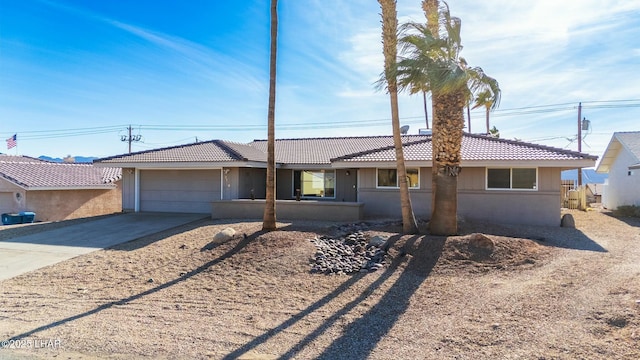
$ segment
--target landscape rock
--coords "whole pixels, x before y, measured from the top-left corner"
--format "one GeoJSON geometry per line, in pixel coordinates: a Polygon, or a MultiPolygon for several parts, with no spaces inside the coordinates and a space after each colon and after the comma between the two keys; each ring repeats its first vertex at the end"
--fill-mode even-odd
{"type": "Polygon", "coordinates": [[[564,214],[561,219],[561,227],[574,228],[576,227],[575,222],[575,220],[572,214],[564,214]]]}
{"type": "Polygon", "coordinates": [[[389,239],[379,235],[375,235],[377,236],[374,236],[370,239],[368,244],[371,246],[382,247],[387,241],[389,239]]]}
{"type": "Polygon", "coordinates": [[[469,241],[469,245],[478,249],[481,249],[489,252],[493,252],[495,245],[492,239],[483,234],[479,233],[475,233],[470,236],[469,241]]]}
{"type": "MultiPolygon", "coordinates": [[[[338,238],[334,238],[326,236],[320,236],[310,240],[316,246],[317,250],[311,262],[312,272],[316,273],[331,274],[340,274],[363,273],[371,271],[376,271],[385,267],[388,262],[388,257],[386,251],[376,246],[371,245],[371,240],[361,231],[357,231],[338,238]]],[[[382,245],[387,241],[384,238],[382,245]]]]}
{"type": "Polygon", "coordinates": [[[229,227],[224,229],[218,233],[214,236],[213,241],[217,243],[222,243],[231,240],[235,235],[236,231],[232,228],[229,227]]]}

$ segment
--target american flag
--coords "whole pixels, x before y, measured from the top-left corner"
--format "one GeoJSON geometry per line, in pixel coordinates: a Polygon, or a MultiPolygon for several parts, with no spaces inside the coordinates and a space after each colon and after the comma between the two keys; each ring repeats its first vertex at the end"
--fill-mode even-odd
{"type": "Polygon", "coordinates": [[[14,134],[14,135],[6,140],[7,144],[7,149],[10,149],[17,146],[17,134],[14,134]]]}

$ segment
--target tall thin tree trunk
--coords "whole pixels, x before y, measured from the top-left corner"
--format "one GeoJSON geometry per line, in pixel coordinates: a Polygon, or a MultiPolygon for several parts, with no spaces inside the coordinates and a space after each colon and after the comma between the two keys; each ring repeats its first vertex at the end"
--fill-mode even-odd
{"type": "Polygon", "coordinates": [[[467,108],[466,106],[467,114],[468,129],[467,132],[470,133],[471,133],[471,122],[470,107],[470,103],[467,103],[467,108]]]}
{"type": "Polygon", "coordinates": [[[427,100],[426,91],[422,91],[423,97],[423,101],[425,116],[426,125],[426,129],[429,129],[429,118],[428,113],[427,100]]]}
{"type": "Polygon", "coordinates": [[[269,89],[268,112],[267,170],[266,187],[266,199],[263,217],[263,230],[268,231],[276,230],[276,204],[275,200],[276,186],[275,147],[275,111],[276,89],[276,70],[278,21],[277,6],[277,0],[271,0],[271,32],[270,55],[270,76],[269,89]]]}
{"type": "Polygon", "coordinates": [[[490,123],[489,118],[490,108],[488,107],[486,107],[486,131],[488,135],[490,132],[490,123]]]}
{"type": "Polygon", "coordinates": [[[401,206],[403,225],[403,232],[406,234],[418,233],[417,223],[412,208],[408,182],[406,174],[401,136],[400,131],[398,97],[397,80],[394,71],[397,55],[397,21],[396,0],[379,0],[382,11],[382,28],[383,50],[385,62],[385,75],[387,82],[387,87],[390,97],[392,120],[392,125],[397,167],[397,177],[399,184],[401,206]]]}

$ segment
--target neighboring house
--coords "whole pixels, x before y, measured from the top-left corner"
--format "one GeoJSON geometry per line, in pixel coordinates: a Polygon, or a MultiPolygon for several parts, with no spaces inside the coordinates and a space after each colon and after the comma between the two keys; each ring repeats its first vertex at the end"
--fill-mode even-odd
{"type": "Polygon", "coordinates": [[[608,179],[604,186],[602,198],[603,206],[609,209],[615,209],[619,206],[624,205],[635,205],[640,206],[640,131],[635,132],[615,132],[612,137],[596,169],[597,173],[604,173],[608,174],[608,179]]]}
{"type": "Polygon", "coordinates": [[[57,163],[24,156],[0,155],[0,213],[15,213],[23,211],[31,211],[36,213],[36,221],[54,221],[120,212],[122,208],[120,187],[121,169],[117,168],[97,168],[91,164],[57,163]]]}
{"type": "MultiPolygon", "coordinates": [[[[96,160],[95,166],[123,167],[122,202],[124,211],[150,211],[212,213],[214,217],[261,217],[264,202],[247,199],[265,199],[267,141],[256,141],[246,144],[215,140],[110,157],[96,160]],[[236,211],[238,206],[243,207],[241,212],[236,211]]],[[[360,218],[401,217],[393,140],[392,136],[367,136],[363,137],[276,139],[277,193],[277,213],[279,219],[290,217],[354,220],[340,217],[340,206],[361,206],[360,218]],[[309,211],[308,204],[333,205],[309,211]],[[282,216],[291,206],[298,209],[282,216]],[[298,195],[302,202],[294,201],[298,195]]],[[[469,134],[464,135],[462,147],[462,170],[458,184],[458,214],[466,219],[501,223],[558,225],[560,221],[561,170],[595,166],[596,156],[538,145],[469,134]]],[[[413,208],[417,217],[428,219],[431,212],[432,174],[431,139],[430,135],[406,135],[402,137],[413,208]]]]}

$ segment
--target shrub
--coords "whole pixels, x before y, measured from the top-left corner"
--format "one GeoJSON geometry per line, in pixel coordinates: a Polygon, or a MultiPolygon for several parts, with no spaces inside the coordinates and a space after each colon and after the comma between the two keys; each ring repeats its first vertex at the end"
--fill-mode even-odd
{"type": "Polygon", "coordinates": [[[639,217],[640,219],[640,206],[630,205],[622,205],[624,206],[620,206],[615,210],[613,211],[614,215],[624,217],[639,217]]]}

